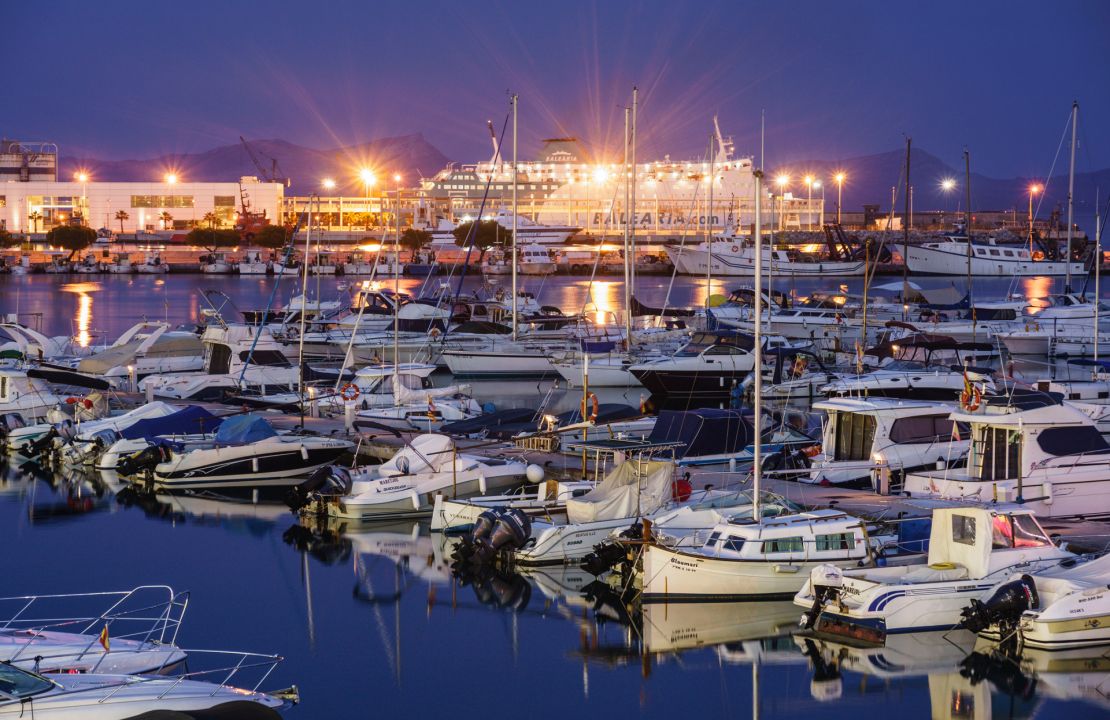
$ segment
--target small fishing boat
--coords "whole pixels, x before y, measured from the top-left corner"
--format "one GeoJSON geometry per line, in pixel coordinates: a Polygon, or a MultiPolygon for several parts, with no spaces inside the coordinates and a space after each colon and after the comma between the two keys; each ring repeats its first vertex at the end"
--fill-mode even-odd
{"type": "Polygon", "coordinates": [[[200,263],[201,271],[205,274],[231,274],[235,272],[237,267],[237,261],[226,252],[212,252],[200,257],[200,263]]]}
{"type": "Polygon", "coordinates": [[[132,274],[135,270],[129,254],[125,253],[119,253],[112,256],[111,261],[106,261],[101,264],[102,270],[110,274],[132,274]]]}
{"type": "Polygon", "coordinates": [[[134,271],[139,274],[164,274],[170,271],[169,264],[162,259],[160,254],[157,251],[144,253],[142,261],[133,265],[134,271]]]}
{"type": "Polygon", "coordinates": [[[289,502],[304,515],[317,515],[353,519],[380,519],[427,516],[431,514],[437,495],[449,495],[454,498],[472,496],[501,491],[522,483],[526,479],[536,483],[543,479],[543,469],[518,460],[472,455],[459,452],[451,438],[438,434],[425,434],[416,437],[387,462],[351,473],[352,480],[340,493],[324,494],[312,479],[301,485],[295,502],[289,502]]]}
{"type": "Polygon", "coordinates": [[[242,259],[238,264],[238,271],[240,275],[265,275],[273,272],[273,265],[272,260],[263,256],[262,252],[257,250],[247,250],[242,259]]]}
{"type": "Polygon", "coordinates": [[[1076,556],[1056,546],[1030,511],[965,507],[933,509],[927,563],[848,570],[832,565],[815,567],[793,601],[805,609],[804,626],[819,632],[881,644],[888,634],[952,629],[960,623],[962,610],[974,599],[986,599],[996,584],[1021,575],[1071,563],[1076,556]]]}
{"type": "Polygon", "coordinates": [[[182,452],[168,448],[168,458],[154,468],[153,479],[155,487],[169,491],[198,490],[256,489],[293,486],[315,469],[333,463],[354,448],[354,443],[339,439],[304,435],[280,435],[261,415],[247,414],[226,419],[219,427],[215,436],[215,446],[182,452]]]}

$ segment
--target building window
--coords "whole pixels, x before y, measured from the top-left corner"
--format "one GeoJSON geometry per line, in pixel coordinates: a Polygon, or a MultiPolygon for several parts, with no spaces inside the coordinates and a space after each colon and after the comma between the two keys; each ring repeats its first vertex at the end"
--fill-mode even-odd
{"type": "Polygon", "coordinates": [[[131,208],[194,208],[194,200],[193,196],[177,195],[131,195],[131,208]]]}
{"type": "Polygon", "coordinates": [[[236,200],[235,196],[214,196],[213,201],[213,205],[218,208],[223,207],[230,207],[235,208],[236,200]]]}
{"type": "Polygon", "coordinates": [[[0,207],[6,207],[6,196],[0,196],[0,207]]]}

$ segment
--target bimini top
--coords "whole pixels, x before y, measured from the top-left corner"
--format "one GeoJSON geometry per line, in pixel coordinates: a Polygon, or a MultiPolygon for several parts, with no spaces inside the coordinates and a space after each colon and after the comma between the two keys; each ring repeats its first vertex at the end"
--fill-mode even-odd
{"type": "Polygon", "coordinates": [[[741,411],[708,408],[685,411],[661,411],[648,439],[649,443],[675,442],[684,444],[676,450],[676,457],[693,457],[741,452],[752,442],[754,434],[751,422],[741,411]]]}
{"type": "Polygon", "coordinates": [[[256,414],[248,414],[225,419],[220,426],[216,433],[215,440],[217,444],[228,445],[237,445],[251,443],[277,436],[277,432],[265,418],[256,414]]]}
{"type": "Polygon", "coordinates": [[[223,418],[215,416],[200,406],[189,406],[168,415],[140,420],[119,431],[122,438],[129,439],[150,438],[165,435],[200,434],[213,432],[223,422],[223,418]]]}

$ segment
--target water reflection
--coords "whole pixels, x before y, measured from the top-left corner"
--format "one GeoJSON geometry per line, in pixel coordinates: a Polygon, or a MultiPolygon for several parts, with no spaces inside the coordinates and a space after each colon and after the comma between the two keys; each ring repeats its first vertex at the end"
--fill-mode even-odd
{"type": "Polygon", "coordinates": [[[78,294],[78,305],[75,317],[77,329],[76,339],[79,346],[83,348],[88,347],[91,339],[90,326],[92,319],[92,313],[93,299],[91,293],[98,291],[100,287],[99,283],[93,282],[81,282],[63,284],[60,291],[78,294]]]}

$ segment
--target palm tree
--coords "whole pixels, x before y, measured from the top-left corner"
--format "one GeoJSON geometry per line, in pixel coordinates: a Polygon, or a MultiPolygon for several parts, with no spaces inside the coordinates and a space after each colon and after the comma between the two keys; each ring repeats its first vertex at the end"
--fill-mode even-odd
{"type": "Polygon", "coordinates": [[[163,211],[159,216],[160,222],[161,220],[163,226],[163,230],[169,229],[169,226],[173,219],[172,215],[168,211],[163,211]]]}
{"type": "Polygon", "coordinates": [[[38,223],[43,219],[43,215],[37,210],[31,213],[28,218],[33,224],[33,232],[38,233],[38,223]]]}
{"type": "Polygon", "coordinates": [[[123,222],[129,219],[129,215],[125,210],[120,210],[115,213],[115,219],[120,220],[120,233],[122,234],[124,231],[123,222]]]}
{"type": "Polygon", "coordinates": [[[207,224],[209,228],[214,228],[219,219],[217,215],[213,212],[207,212],[203,217],[203,221],[207,224]]]}

